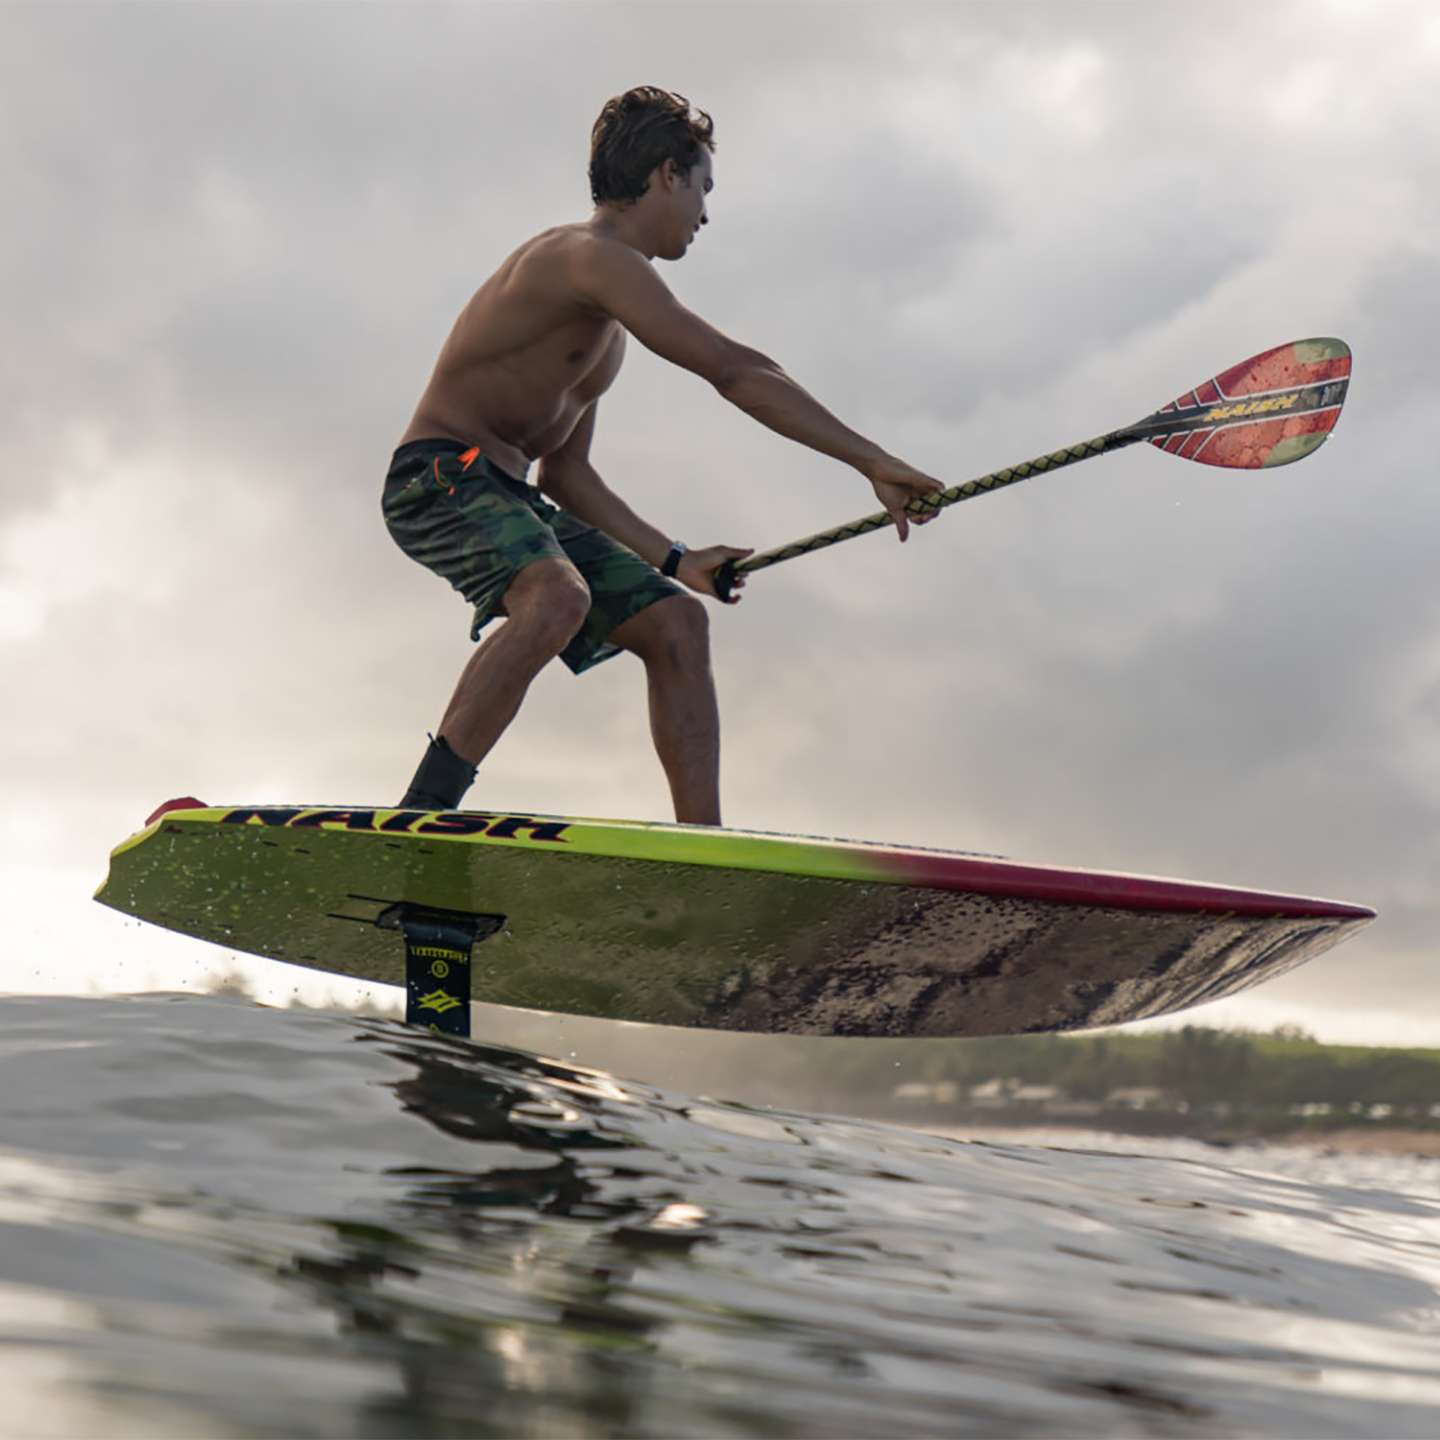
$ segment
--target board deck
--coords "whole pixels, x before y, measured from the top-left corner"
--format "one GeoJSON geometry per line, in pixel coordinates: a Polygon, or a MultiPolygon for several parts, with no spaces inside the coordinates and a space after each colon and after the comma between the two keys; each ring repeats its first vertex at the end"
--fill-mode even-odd
{"type": "MultiPolygon", "coordinates": [[[[447,976],[448,993],[492,1004],[664,1025],[775,1033],[868,1036],[971,1036],[1075,1029],[1135,1021],[1232,995],[1324,952],[1375,917],[1364,906],[1140,876],[1024,864],[984,855],[668,824],[485,812],[269,806],[169,809],[116,848],[97,900],[125,913],[226,947],[371,982],[407,984],[407,949],[447,976]],[[475,949],[400,934],[395,915],[478,917],[475,949]]],[[[410,1003],[456,1009],[462,1001],[419,988],[411,954],[410,1003]]]]}

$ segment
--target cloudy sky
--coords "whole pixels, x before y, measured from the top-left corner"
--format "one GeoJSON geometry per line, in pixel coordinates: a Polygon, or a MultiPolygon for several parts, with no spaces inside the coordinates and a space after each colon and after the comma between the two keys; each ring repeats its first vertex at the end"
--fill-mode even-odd
{"type": "MultiPolygon", "coordinates": [[[[1334,1039],[1440,1044],[1440,515],[1423,378],[1440,322],[1440,12],[1430,3],[1103,4],[0,4],[0,143],[8,211],[0,242],[6,344],[0,354],[0,660],[4,674],[1,987],[47,991],[197,983],[218,952],[127,923],[89,902],[110,850],[164,797],[379,804],[399,796],[468,651],[466,607],[392,545],[379,519],[379,482],[456,310],[509,250],[538,228],[587,215],[587,130],[605,98],[638,82],[683,90],[717,119],[711,226],[668,278],[683,300],[739,340],[765,350],[856,428],[950,483],[1126,423],[1248,354],[1306,335],[1341,335],[1356,352],[1351,399],[1333,439],[1310,461],[1271,473],[1210,471],[1139,448],[956,509],[903,549],[881,534],[757,575],[741,608],[714,615],[729,824],[920,843],[1335,896],[1375,905],[1383,918],[1361,937],[1281,982],[1194,1017],[1264,1026],[1293,1021],[1334,1039]]],[[[637,346],[599,417],[596,464],[645,516],[693,543],[776,544],[875,508],[856,474],[779,439],[637,346]]],[[[648,742],[639,663],[624,657],[583,678],[547,671],[471,796],[483,806],[668,818],[667,796],[648,742]]],[[[294,971],[257,963],[254,975],[289,987],[294,971]]]]}

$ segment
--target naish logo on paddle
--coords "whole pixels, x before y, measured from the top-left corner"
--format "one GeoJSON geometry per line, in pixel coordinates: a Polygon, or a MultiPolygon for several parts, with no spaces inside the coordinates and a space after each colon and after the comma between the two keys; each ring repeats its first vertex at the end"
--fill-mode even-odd
{"type": "Polygon", "coordinates": [[[221,823],[297,829],[324,828],[358,832],[466,837],[481,836],[498,839],[564,843],[569,822],[536,819],[532,817],[481,812],[429,812],[413,810],[356,810],[290,807],[259,807],[228,810],[221,818],[221,823]]]}
{"type": "Polygon", "coordinates": [[[1229,419],[1262,414],[1293,408],[1303,398],[1299,392],[1252,401],[1229,403],[1212,408],[1199,418],[1207,420],[1229,419]]]}

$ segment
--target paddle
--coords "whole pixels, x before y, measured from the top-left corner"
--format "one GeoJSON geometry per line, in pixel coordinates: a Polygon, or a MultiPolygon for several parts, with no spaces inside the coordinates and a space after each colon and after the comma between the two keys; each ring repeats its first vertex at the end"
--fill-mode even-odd
{"type": "MultiPolygon", "coordinates": [[[[969,481],[907,504],[907,512],[920,515],[1144,440],[1183,459],[1229,468],[1261,468],[1293,463],[1316,451],[1334,427],[1347,392],[1352,359],[1347,345],[1336,338],[1311,338],[1267,350],[1207,380],[1135,424],[969,481]]],[[[736,578],[893,524],[889,514],[879,512],[721,567],[716,574],[715,591],[722,600],[729,598],[736,578]]]]}

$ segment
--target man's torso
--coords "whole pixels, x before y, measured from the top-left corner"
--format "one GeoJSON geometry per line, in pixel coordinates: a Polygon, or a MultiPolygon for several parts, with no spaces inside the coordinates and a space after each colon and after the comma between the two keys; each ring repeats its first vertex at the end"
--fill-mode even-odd
{"type": "Polygon", "coordinates": [[[624,332],[616,322],[580,299],[569,277],[577,246],[596,243],[582,224],[546,230],[517,249],[472,297],[455,323],[401,443],[417,439],[447,437],[480,447],[503,470],[522,476],[528,463],[556,451],[567,439],[584,410],[613,383],[623,358],[624,332]]]}

